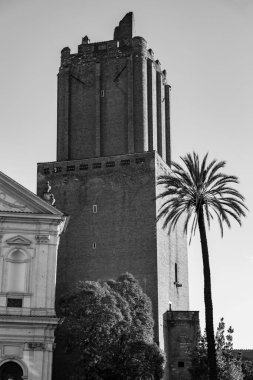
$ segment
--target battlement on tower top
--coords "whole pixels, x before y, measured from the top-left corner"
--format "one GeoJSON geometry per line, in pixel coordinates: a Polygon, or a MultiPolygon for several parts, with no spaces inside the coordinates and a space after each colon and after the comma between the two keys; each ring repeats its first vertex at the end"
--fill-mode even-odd
{"type": "Polygon", "coordinates": [[[111,58],[129,57],[132,55],[136,56],[140,55],[151,60],[153,63],[156,70],[162,74],[164,82],[166,81],[166,70],[162,70],[160,60],[155,59],[153,50],[147,48],[147,42],[143,37],[137,36],[133,36],[133,13],[129,12],[120,22],[114,31],[114,39],[112,40],[96,42],[91,42],[87,35],[82,38],[82,43],[78,47],[77,53],[71,54],[71,51],[69,47],[64,47],[61,52],[61,70],[72,65],[81,65],[87,62],[97,62],[111,58]]]}

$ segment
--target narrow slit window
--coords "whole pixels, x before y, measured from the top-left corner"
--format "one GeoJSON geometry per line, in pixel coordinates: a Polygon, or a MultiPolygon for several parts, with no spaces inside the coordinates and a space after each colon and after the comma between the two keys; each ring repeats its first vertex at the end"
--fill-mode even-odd
{"type": "Polygon", "coordinates": [[[101,97],[104,97],[104,90],[101,90],[100,95],[101,93],[101,97]]]}
{"type": "Polygon", "coordinates": [[[93,249],[96,249],[96,242],[93,242],[93,249]]]}
{"type": "Polygon", "coordinates": [[[177,285],[178,281],[178,267],[176,262],[175,264],[175,282],[177,285]]]}
{"type": "Polygon", "coordinates": [[[93,205],[93,213],[97,213],[97,205],[93,205]]]}

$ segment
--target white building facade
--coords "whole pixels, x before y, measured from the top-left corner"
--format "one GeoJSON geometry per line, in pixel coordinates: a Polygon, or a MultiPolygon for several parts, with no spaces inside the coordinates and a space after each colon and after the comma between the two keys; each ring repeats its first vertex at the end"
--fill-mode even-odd
{"type": "MultiPolygon", "coordinates": [[[[54,343],[54,331],[58,322],[54,310],[57,255],[59,239],[66,223],[66,217],[50,204],[44,201],[5,175],[0,172],[0,380],[51,380],[52,366],[52,358],[54,343]]],[[[50,199],[50,194],[46,190],[45,199],[50,199]]]]}

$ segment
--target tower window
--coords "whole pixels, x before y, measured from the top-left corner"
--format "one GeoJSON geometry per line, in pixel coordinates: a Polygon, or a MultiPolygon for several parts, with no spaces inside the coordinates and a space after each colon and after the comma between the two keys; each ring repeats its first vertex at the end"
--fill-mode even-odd
{"type": "Polygon", "coordinates": [[[141,157],[140,157],[136,159],[136,163],[138,164],[143,163],[145,162],[145,158],[141,157]]]}
{"type": "Polygon", "coordinates": [[[80,170],[88,170],[88,166],[89,168],[88,164],[80,164],[79,169],[80,170]]]}
{"type": "Polygon", "coordinates": [[[65,170],[70,171],[75,171],[75,165],[71,165],[66,167],[68,168],[65,170]]]}
{"type": "Polygon", "coordinates": [[[106,162],[106,167],[115,167],[115,162],[113,161],[108,161],[110,162],[106,162]]]}
{"type": "Polygon", "coordinates": [[[179,283],[178,282],[178,267],[176,262],[175,264],[175,284],[179,283]]]}
{"type": "Polygon", "coordinates": [[[58,173],[62,171],[62,168],[60,167],[55,167],[54,169],[54,173],[58,173]]]}
{"type": "Polygon", "coordinates": [[[126,160],[121,160],[121,163],[119,163],[123,166],[130,165],[130,160],[128,159],[124,159],[126,160]]]}
{"type": "Polygon", "coordinates": [[[182,283],[179,283],[178,278],[178,266],[176,262],[175,265],[175,279],[174,284],[176,287],[177,288],[182,287],[182,283]]]}
{"type": "Polygon", "coordinates": [[[97,213],[97,205],[93,205],[93,213],[97,213]]]}

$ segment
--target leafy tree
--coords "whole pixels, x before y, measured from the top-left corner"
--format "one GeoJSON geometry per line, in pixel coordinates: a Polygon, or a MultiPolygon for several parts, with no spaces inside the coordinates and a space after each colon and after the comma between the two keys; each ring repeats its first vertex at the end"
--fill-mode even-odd
{"type": "Polygon", "coordinates": [[[164,202],[158,214],[158,219],[164,218],[163,228],[169,227],[168,232],[174,229],[180,219],[184,218],[184,231],[186,234],[190,226],[191,238],[198,224],[200,236],[202,252],[204,279],[204,290],[205,312],[208,356],[208,361],[210,373],[210,379],[217,380],[217,369],[213,323],[213,308],[211,292],[211,282],[208,247],[206,233],[206,223],[210,227],[210,221],[216,217],[220,226],[222,237],[223,235],[223,222],[229,227],[231,227],[229,217],[233,218],[241,225],[241,217],[245,215],[244,197],[235,189],[230,185],[239,183],[237,177],[225,174],[219,171],[225,167],[225,162],[214,160],[207,164],[207,153],[201,163],[197,154],[193,153],[180,158],[183,160],[184,167],[174,162],[171,165],[172,169],[169,173],[158,178],[158,184],[164,186],[164,191],[156,198],[163,198],[164,202]]]}
{"type": "Polygon", "coordinates": [[[250,360],[249,360],[242,358],[242,371],[244,376],[244,380],[253,380],[253,362],[250,360]]]}
{"type": "Polygon", "coordinates": [[[144,293],[137,280],[130,274],[126,273],[118,277],[117,281],[111,280],[104,282],[110,286],[111,290],[122,297],[127,302],[132,319],[132,323],[131,328],[129,331],[130,335],[129,338],[136,340],[143,340],[147,342],[153,342],[153,333],[154,321],[152,315],[152,306],[150,298],[144,293]]]}
{"type": "MultiPolygon", "coordinates": [[[[225,328],[225,324],[223,318],[222,318],[219,323],[216,334],[215,339],[217,359],[217,363],[218,375],[219,380],[240,380],[244,379],[242,365],[241,360],[233,356],[233,333],[234,331],[230,326],[226,334],[225,328]]],[[[192,361],[192,365],[191,374],[193,380],[206,380],[209,378],[208,369],[207,346],[207,340],[205,332],[203,335],[200,335],[197,346],[193,352],[192,361]]]]}
{"type": "Polygon", "coordinates": [[[58,336],[64,336],[65,340],[61,342],[65,347],[67,360],[72,364],[68,367],[66,378],[73,380],[81,379],[86,380],[112,380],[131,379],[141,375],[147,371],[153,373],[156,379],[161,379],[163,374],[164,357],[159,348],[153,341],[153,323],[151,301],[142,290],[135,278],[129,274],[123,274],[117,280],[113,280],[93,282],[94,281],[79,282],[74,290],[59,301],[59,313],[63,319],[58,331],[58,336]]]}

